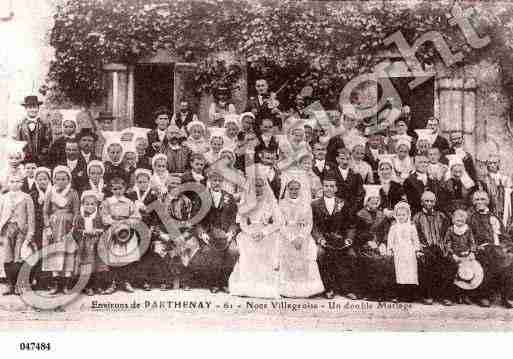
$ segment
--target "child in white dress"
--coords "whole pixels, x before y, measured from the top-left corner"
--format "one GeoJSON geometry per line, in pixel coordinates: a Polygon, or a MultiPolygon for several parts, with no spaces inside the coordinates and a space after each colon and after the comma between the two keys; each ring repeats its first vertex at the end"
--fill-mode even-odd
{"type": "Polygon", "coordinates": [[[389,254],[393,255],[394,261],[397,289],[397,294],[400,299],[406,301],[412,301],[415,297],[419,283],[418,278],[418,267],[417,258],[420,254],[420,244],[417,231],[415,226],[411,221],[411,211],[408,202],[401,201],[395,205],[394,210],[395,221],[390,228],[387,241],[387,247],[389,254]]]}

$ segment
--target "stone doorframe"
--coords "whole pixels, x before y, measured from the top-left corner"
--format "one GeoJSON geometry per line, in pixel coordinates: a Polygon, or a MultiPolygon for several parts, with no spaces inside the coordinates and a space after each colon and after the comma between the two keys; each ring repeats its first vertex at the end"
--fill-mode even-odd
{"type": "MultiPolygon", "coordinates": [[[[135,86],[134,79],[134,66],[117,63],[112,63],[104,66],[104,87],[106,91],[104,98],[104,107],[107,111],[111,111],[116,119],[114,125],[117,130],[132,126],[134,122],[134,90],[135,86]]],[[[187,78],[187,74],[194,70],[197,65],[193,63],[174,62],[173,103],[174,107],[173,111],[176,111],[179,101],[188,90],[185,85],[187,78]]]]}

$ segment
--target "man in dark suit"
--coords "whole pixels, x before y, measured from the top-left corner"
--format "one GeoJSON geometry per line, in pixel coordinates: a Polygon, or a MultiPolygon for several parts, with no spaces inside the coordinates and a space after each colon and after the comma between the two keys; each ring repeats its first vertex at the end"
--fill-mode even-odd
{"type": "Polygon", "coordinates": [[[35,184],[35,171],[37,167],[37,165],[34,160],[33,160],[29,157],[24,160],[23,165],[24,163],[25,178],[24,178],[22,186],[21,191],[29,194],[33,191],[37,191],[35,184]]]}
{"type": "Polygon", "coordinates": [[[94,160],[98,160],[94,152],[95,144],[97,139],[97,135],[93,131],[91,128],[82,128],[80,132],[79,132],[77,136],[77,140],[79,145],[80,152],[80,156],[85,160],[86,164],[94,160]]]}
{"type": "Polygon", "coordinates": [[[258,139],[258,143],[255,148],[255,160],[257,163],[260,162],[260,154],[264,151],[268,151],[273,152],[277,156],[278,152],[278,148],[279,144],[276,138],[273,134],[273,121],[267,118],[263,118],[260,125],[258,139]]]}
{"type": "Polygon", "coordinates": [[[262,171],[261,175],[267,178],[269,184],[277,200],[280,198],[281,180],[280,171],[276,167],[276,161],[277,157],[276,153],[269,149],[265,149],[259,153],[260,163],[262,171]]]}
{"type": "Polygon", "coordinates": [[[245,112],[251,112],[255,115],[256,119],[256,124],[257,130],[260,125],[260,121],[264,118],[272,119],[273,123],[275,127],[281,128],[281,119],[278,117],[281,113],[278,107],[274,106],[269,89],[268,82],[264,79],[261,78],[256,80],[255,87],[257,92],[256,96],[251,96],[248,100],[245,112]]]}
{"type": "Polygon", "coordinates": [[[454,132],[451,132],[450,136],[451,148],[449,149],[448,154],[454,154],[459,155],[462,159],[463,164],[467,173],[472,179],[473,181],[477,182],[477,173],[472,155],[463,149],[463,145],[464,141],[462,132],[458,131],[454,132]]]}
{"type": "Polygon", "coordinates": [[[208,173],[209,188],[208,192],[211,200],[211,207],[205,216],[201,221],[196,228],[198,237],[201,241],[201,247],[192,260],[189,268],[191,272],[196,272],[206,283],[212,293],[217,293],[220,289],[228,293],[228,279],[237,260],[238,254],[235,246],[231,243],[238,232],[238,228],[236,224],[237,205],[233,196],[229,193],[221,189],[223,178],[220,172],[213,170],[208,173]]]}
{"type": "Polygon", "coordinates": [[[338,154],[338,150],[342,148],[345,148],[345,144],[343,139],[342,134],[341,134],[333,136],[329,140],[327,146],[327,154],[326,158],[328,162],[332,163],[336,163],[336,159],[338,154]]]}
{"type": "Polygon", "coordinates": [[[336,292],[347,295],[349,299],[357,299],[354,293],[357,275],[353,272],[356,268],[356,256],[351,247],[355,234],[352,218],[349,208],[344,200],[334,195],[337,190],[337,178],[326,176],[323,181],[323,198],[316,200],[312,203],[313,226],[312,235],[318,246],[320,247],[319,252],[318,261],[320,273],[326,290],[325,295],[327,299],[333,299],[336,292]]]}
{"type": "Polygon", "coordinates": [[[39,116],[39,108],[42,103],[39,100],[37,96],[27,96],[22,106],[24,106],[26,110],[26,116],[17,127],[15,139],[21,141],[27,141],[26,154],[35,160],[40,166],[47,164],[47,157],[50,145],[52,141],[50,125],[42,121],[39,116]]]}
{"type": "Polygon", "coordinates": [[[318,142],[313,144],[312,152],[313,150],[314,159],[312,167],[313,172],[322,180],[323,178],[323,174],[335,168],[334,164],[327,161],[326,156],[327,152],[325,144],[318,142]]]}
{"type": "Polygon", "coordinates": [[[148,157],[153,157],[157,153],[161,152],[161,150],[167,146],[166,131],[170,123],[171,116],[169,110],[165,107],[159,107],[154,113],[154,119],[156,124],[155,128],[148,132],[147,136],[148,140],[148,157]]]}
{"type": "Polygon", "coordinates": [[[329,172],[325,171],[324,176],[330,176],[336,179],[337,185],[337,197],[343,199],[349,208],[350,214],[355,215],[357,211],[363,207],[363,201],[365,194],[363,186],[363,181],[360,175],[352,170],[350,167],[350,162],[351,156],[349,150],[345,148],[339,148],[337,158],[336,156],[337,165],[332,168],[329,172]]]}
{"type": "Polygon", "coordinates": [[[442,155],[446,155],[449,151],[450,147],[449,142],[446,138],[441,135],[439,131],[439,121],[436,117],[433,117],[429,118],[427,123],[426,128],[430,129],[437,135],[431,147],[435,147],[439,149],[442,155]]]}
{"type": "Polygon", "coordinates": [[[56,165],[61,165],[66,166],[70,169],[72,176],[72,184],[73,188],[79,191],[88,183],[87,170],[87,165],[84,159],[80,154],[78,143],[75,139],[69,139],[65,145],[65,159],[56,165]]]}
{"type": "Polygon", "coordinates": [[[186,131],[186,129],[188,124],[193,121],[198,120],[197,115],[193,113],[193,112],[189,107],[189,101],[182,99],[180,102],[180,111],[174,114],[170,122],[174,124],[180,129],[186,131]]]}
{"type": "Polygon", "coordinates": [[[384,143],[384,137],[382,133],[374,133],[369,136],[369,138],[365,145],[365,154],[364,161],[370,164],[373,174],[374,183],[379,183],[378,167],[379,165],[379,156],[387,153],[386,147],[384,143]]]}
{"type": "Polygon", "coordinates": [[[442,192],[440,182],[434,179],[428,177],[427,172],[428,160],[426,156],[419,155],[415,157],[415,165],[416,169],[404,182],[403,187],[413,215],[422,210],[422,205],[421,200],[422,194],[426,191],[432,191],[438,199],[436,210],[443,209],[446,203],[445,198],[442,192]]]}

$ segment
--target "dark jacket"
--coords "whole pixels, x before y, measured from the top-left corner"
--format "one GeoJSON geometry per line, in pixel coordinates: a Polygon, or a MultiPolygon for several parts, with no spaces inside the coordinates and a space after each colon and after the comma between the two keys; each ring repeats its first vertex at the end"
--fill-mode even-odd
{"type": "Polygon", "coordinates": [[[35,129],[31,132],[28,126],[28,119],[26,118],[17,126],[15,139],[18,140],[27,142],[26,151],[26,155],[31,158],[40,166],[45,165],[49,165],[48,161],[48,153],[51,141],[52,141],[51,130],[50,125],[37,118],[35,129]]]}
{"type": "Polygon", "coordinates": [[[219,206],[216,208],[213,200],[209,210],[199,224],[197,228],[198,233],[206,232],[210,234],[215,228],[225,232],[232,231],[236,234],[237,227],[236,223],[237,207],[234,197],[229,193],[221,189],[221,198],[219,202],[219,206]]]}
{"type": "Polygon", "coordinates": [[[417,173],[413,173],[404,181],[403,186],[409,204],[410,204],[412,216],[421,210],[421,197],[424,191],[428,190],[432,192],[436,195],[437,201],[436,209],[442,209],[444,204],[444,198],[440,195],[442,194],[440,182],[434,179],[428,178],[426,186],[422,181],[417,178],[417,173]]]}
{"type": "Polygon", "coordinates": [[[337,186],[337,191],[336,196],[344,200],[349,208],[351,215],[355,215],[357,211],[363,207],[363,202],[365,194],[363,186],[363,181],[360,175],[351,169],[349,169],[346,180],[344,180],[338,166],[329,171],[325,171],[324,176],[333,176],[336,178],[337,186]]]}
{"type": "Polygon", "coordinates": [[[325,204],[324,198],[318,199],[312,202],[313,227],[312,234],[313,238],[317,243],[321,239],[325,239],[330,245],[338,246],[342,243],[331,243],[337,240],[331,235],[334,234],[338,235],[343,239],[347,238],[352,240],[355,236],[355,230],[351,213],[344,200],[343,200],[335,196],[335,206],[332,214],[330,216],[325,204]]]}
{"type": "MultiPolygon", "coordinates": [[[[88,182],[87,169],[87,165],[84,158],[82,156],[78,156],[77,161],[75,168],[71,171],[72,177],[72,184],[73,188],[79,192],[82,187],[88,182]]],[[[67,161],[65,157],[62,161],[56,165],[67,166],[67,161]]]]}

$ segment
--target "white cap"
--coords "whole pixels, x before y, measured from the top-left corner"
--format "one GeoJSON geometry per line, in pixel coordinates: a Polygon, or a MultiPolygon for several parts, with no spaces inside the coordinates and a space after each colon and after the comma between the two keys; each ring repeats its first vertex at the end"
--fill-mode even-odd
{"type": "Polygon", "coordinates": [[[210,139],[211,139],[215,137],[219,137],[223,138],[225,134],[225,128],[217,127],[210,127],[208,130],[210,134],[210,139]]]}
{"type": "Polygon", "coordinates": [[[367,142],[367,138],[366,138],[362,136],[349,136],[343,139],[347,148],[352,152],[354,148],[355,147],[359,145],[364,146],[367,142]]]}
{"type": "Polygon", "coordinates": [[[202,128],[203,132],[206,132],[206,127],[204,123],[198,120],[192,120],[187,126],[187,131],[189,134],[192,128],[193,127],[198,126],[202,128]]]}
{"type": "Polygon", "coordinates": [[[398,147],[402,145],[405,145],[408,149],[409,151],[411,148],[411,140],[409,140],[405,138],[400,138],[396,140],[395,147],[396,152],[398,148],[398,147]]]}
{"type": "Polygon", "coordinates": [[[58,111],[62,114],[62,123],[63,125],[65,121],[72,122],[77,126],[77,115],[82,111],[80,110],[73,110],[67,109],[69,110],[62,110],[58,111]]]}
{"type": "Polygon", "coordinates": [[[418,137],[418,141],[423,140],[427,141],[430,145],[433,145],[437,135],[430,129],[416,129],[415,132],[417,133],[418,137]]]}
{"type": "Polygon", "coordinates": [[[377,197],[380,198],[380,193],[381,185],[364,185],[365,195],[364,200],[364,204],[366,204],[369,199],[373,197],[377,197]]]}
{"type": "Polygon", "coordinates": [[[137,127],[130,127],[121,131],[123,135],[124,134],[129,133],[133,134],[132,141],[136,141],[139,138],[147,138],[147,134],[150,130],[149,128],[137,127]]]}
{"type": "Polygon", "coordinates": [[[128,152],[137,153],[135,143],[131,141],[127,142],[122,142],[123,154],[125,154],[128,152]]]}
{"type": "MultiPolygon", "coordinates": [[[[242,115],[232,114],[227,114],[225,115],[224,116],[224,126],[225,128],[228,123],[232,123],[235,124],[239,129],[240,127],[240,120],[242,117],[242,115]]],[[[252,114],[254,119],[254,116],[251,112],[251,116],[252,114]]],[[[246,114],[247,116],[247,113],[246,114]]]]}
{"type": "Polygon", "coordinates": [[[464,166],[462,159],[459,155],[451,154],[445,156],[449,162],[449,168],[451,168],[455,165],[459,165],[464,166]]]}
{"type": "Polygon", "coordinates": [[[393,169],[394,165],[394,158],[397,156],[394,154],[379,154],[378,156],[379,160],[379,164],[378,167],[379,167],[384,163],[388,163],[393,169]]]}

